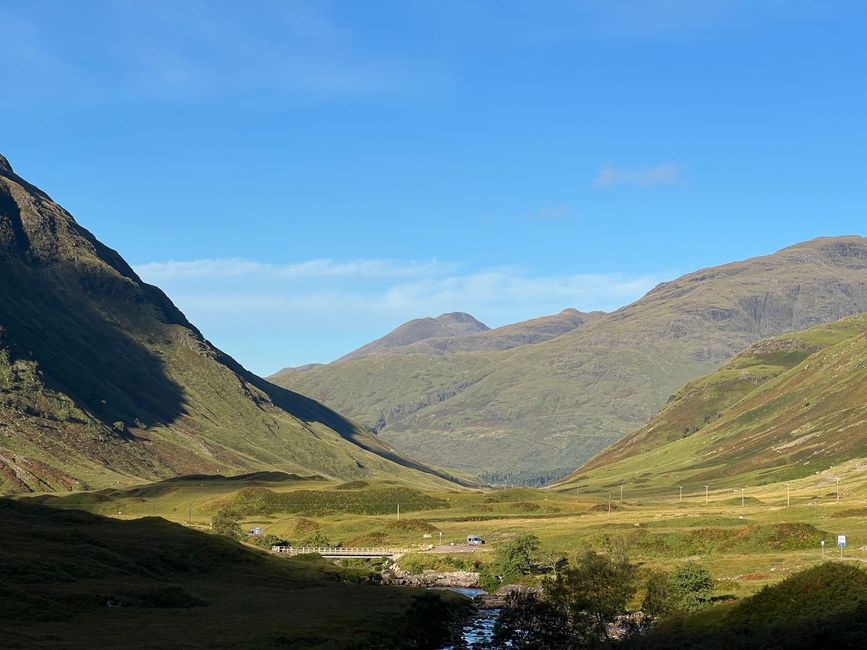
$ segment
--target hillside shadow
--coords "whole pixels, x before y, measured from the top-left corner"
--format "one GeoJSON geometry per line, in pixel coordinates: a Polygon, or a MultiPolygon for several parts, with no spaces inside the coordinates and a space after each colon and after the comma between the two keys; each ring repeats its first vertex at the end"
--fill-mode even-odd
{"type": "Polygon", "coordinates": [[[386,443],[379,440],[360,426],[315,400],[276,385],[248,371],[233,360],[229,359],[232,368],[248,382],[269,395],[273,403],[296,417],[308,423],[318,423],[332,429],[345,439],[362,448],[404,467],[416,470],[467,486],[472,486],[473,484],[450,474],[403,455],[386,443]]]}
{"type": "MultiPolygon", "coordinates": [[[[124,319],[135,318],[137,312],[143,321],[149,317],[143,311],[151,308],[150,300],[140,287],[98,269],[86,272],[84,268],[65,263],[43,266],[39,262],[0,257],[0,322],[4,330],[4,344],[10,348],[13,358],[35,361],[46,388],[68,395],[81,408],[105,423],[123,422],[126,427],[143,427],[171,423],[183,413],[184,391],[169,375],[162,360],[133,337],[125,333],[118,317],[124,311],[124,319]]],[[[120,427],[117,434],[130,439],[130,434],[120,427]]]]}

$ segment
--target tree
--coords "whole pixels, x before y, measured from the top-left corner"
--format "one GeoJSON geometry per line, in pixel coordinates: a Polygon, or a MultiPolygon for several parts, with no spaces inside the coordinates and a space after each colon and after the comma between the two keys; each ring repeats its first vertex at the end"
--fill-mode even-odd
{"type": "Polygon", "coordinates": [[[496,561],[505,574],[520,575],[530,573],[539,548],[539,540],[537,536],[530,534],[519,536],[505,543],[498,548],[495,555],[496,561]]]}
{"type": "Polygon", "coordinates": [[[667,572],[660,570],[654,570],[649,573],[646,582],[646,592],[645,597],[642,603],[642,609],[644,613],[654,618],[661,618],[671,614],[674,608],[671,583],[671,579],[667,572]]]}
{"type": "Polygon", "coordinates": [[[702,609],[710,603],[715,586],[715,582],[709,571],[702,564],[692,561],[687,561],[676,568],[673,572],[670,579],[671,594],[673,599],[675,608],[680,611],[687,612],[692,612],[702,609]]]}
{"type": "Polygon", "coordinates": [[[566,619],[565,612],[557,608],[554,603],[533,593],[512,592],[505,598],[505,605],[494,627],[492,639],[494,648],[511,648],[515,650],[568,650],[581,647],[581,640],[574,632],[566,619]]]}
{"type": "Polygon", "coordinates": [[[211,529],[216,534],[237,540],[241,539],[242,533],[239,523],[239,516],[235,511],[229,508],[222,508],[214,514],[211,523],[211,529]]]}
{"type": "Polygon", "coordinates": [[[502,647],[525,648],[580,648],[609,640],[608,628],[618,617],[626,612],[626,606],[636,590],[635,568],[625,556],[615,559],[588,551],[577,560],[554,577],[546,580],[544,596],[527,595],[510,597],[507,605],[514,611],[506,611],[495,626],[495,641],[502,647]]]}
{"type": "Polygon", "coordinates": [[[536,561],[539,547],[539,539],[534,535],[528,534],[519,536],[502,544],[496,549],[492,563],[480,571],[480,583],[482,587],[490,591],[496,588],[499,584],[513,582],[521,576],[530,573],[536,561]]]}
{"type": "Polygon", "coordinates": [[[559,607],[569,612],[570,619],[586,630],[586,636],[600,640],[608,640],[608,626],[620,615],[625,613],[627,604],[636,591],[636,569],[628,560],[624,552],[620,558],[613,559],[588,549],[575,565],[564,570],[554,579],[549,582],[549,598],[559,607]]]}

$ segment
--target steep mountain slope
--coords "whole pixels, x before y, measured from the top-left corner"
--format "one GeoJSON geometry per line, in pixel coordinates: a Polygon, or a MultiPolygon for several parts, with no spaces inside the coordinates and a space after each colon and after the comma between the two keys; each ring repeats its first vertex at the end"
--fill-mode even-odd
{"type": "Polygon", "coordinates": [[[591,460],[561,483],[562,487],[602,485],[624,482],[632,492],[660,487],[670,492],[672,485],[712,483],[716,487],[753,485],[803,477],[840,463],[867,455],[867,315],[856,315],[834,323],[757,342],[715,371],[691,382],[672,395],[667,405],[648,423],[591,460]]]}
{"type": "Polygon", "coordinates": [[[428,462],[480,472],[491,480],[524,480],[561,476],[648,420],[676,388],[709,371],[756,340],[834,320],[867,310],[867,240],[861,237],[819,238],[770,255],[695,272],[657,287],[638,301],[546,342],[499,351],[435,355],[428,353],[379,355],[326,366],[281,378],[283,385],[313,397],[379,431],[380,435],[428,462]]]}
{"type": "Polygon", "coordinates": [[[424,466],[402,458],[392,448],[326,407],[254,376],[208,342],[159,289],[143,283],[117,253],[101,244],[48,196],[16,175],[4,157],[0,157],[0,491],[23,491],[109,485],[186,473],[209,473],[268,468],[349,478],[375,473],[419,479],[424,466]]]}
{"type": "Polygon", "coordinates": [[[435,318],[425,318],[412,320],[400,326],[388,334],[342,357],[337,361],[343,361],[362,358],[378,352],[410,345],[417,342],[433,338],[444,339],[455,337],[462,337],[489,330],[488,326],[479,321],[469,314],[461,312],[454,312],[441,315],[435,318]]]}

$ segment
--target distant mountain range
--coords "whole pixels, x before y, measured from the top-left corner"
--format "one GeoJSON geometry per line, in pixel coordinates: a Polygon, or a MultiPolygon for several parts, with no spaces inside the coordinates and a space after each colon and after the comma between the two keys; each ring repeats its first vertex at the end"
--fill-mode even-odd
{"type": "Polygon", "coordinates": [[[260,379],[209,343],[158,288],[143,283],[119,254],[103,245],[43,192],[15,174],[7,160],[0,155],[0,493],[106,486],[190,473],[224,473],[268,469],[349,479],[370,475],[408,479],[418,483],[444,484],[448,476],[402,456],[385,442],[320,403],[260,379]]]}
{"type": "Polygon", "coordinates": [[[711,373],[690,382],[672,395],[664,408],[640,428],[604,451],[559,484],[561,488],[626,484],[630,493],[662,489],[671,494],[672,486],[686,484],[689,489],[710,483],[715,487],[742,487],[801,478],[853,459],[867,457],[867,315],[857,315],[829,324],[757,342],[711,373]]]}
{"type": "Polygon", "coordinates": [[[634,303],[609,314],[583,314],[571,310],[535,321],[459,336],[434,336],[355,352],[336,362],[299,371],[281,371],[272,380],[312,397],[353,418],[406,451],[430,463],[480,473],[486,480],[531,483],[562,477],[646,422],[681,385],[710,371],[757,340],[829,322],[867,310],[867,239],[853,236],[818,239],[792,246],[773,254],[695,272],[659,286],[634,303]]]}

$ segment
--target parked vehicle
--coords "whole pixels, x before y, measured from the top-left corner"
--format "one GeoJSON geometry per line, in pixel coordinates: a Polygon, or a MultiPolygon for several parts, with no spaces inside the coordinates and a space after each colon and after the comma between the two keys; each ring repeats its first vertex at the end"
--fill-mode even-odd
{"type": "Polygon", "coordinates": [[[469,535],[467,538],[467,545],[480,545],[485,544],[485,540],[478,536],[474,535],[469,535]]]}

